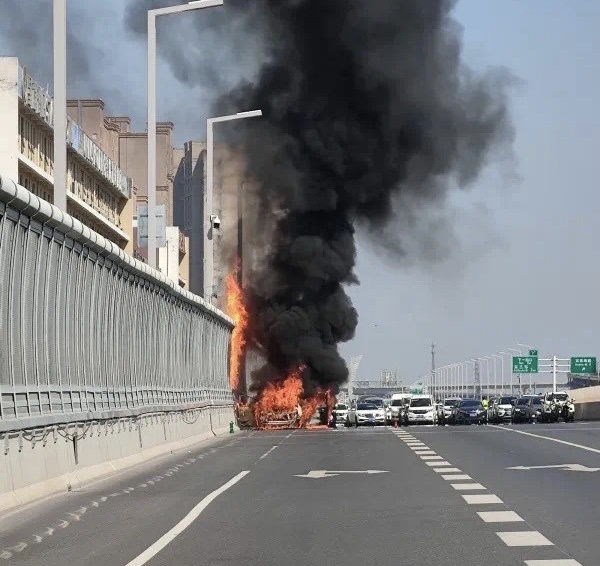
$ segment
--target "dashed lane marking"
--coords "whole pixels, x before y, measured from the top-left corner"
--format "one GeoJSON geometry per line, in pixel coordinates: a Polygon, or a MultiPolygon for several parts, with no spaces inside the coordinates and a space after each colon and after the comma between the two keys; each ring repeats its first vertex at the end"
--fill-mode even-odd
{"type": "Polygon", "coordinates": [[[458,491],[469,491],[482,490],[486,490],[485,486],[479,483],[459,483],[457,484],[451,484],[451,487],[458,491]]]}
{"type": "Polygon", "coordinates": [[[434,471],[438,473],[458,473],[462,471],[458,468],[454,467],[444,467],[440,468],[434,468],[434,471]]]}
{"type": "Polygon", "coordinates": [[[422,460],[426,461],[439,460],[443,460],[443,457],[438,455],[425,455],[417,454],[422,460]]]}
{"type": "Polygon", "coordinates": [[[442,477],[443,479],[448,481],[459,480],[469,480],[473,479],[469,475],[465,474],[443,474],[442,477]]]}
{"type": "Polygon", "coordinates": [[[524,531],[518,532],[513,531],[509,532],[498,532],[496,533],[505,544],[510,547],[537,546],[554,546],[552,542],[544,536],[539,531],[524,531]]]}
{"type": "Polygon", "coordinates": [[[582,564],[577,561],[573,559],[548,559],[544,560],[526,560],[525,562],[526,566],[582,566],[582,564]]]}
{"type": "Polygon", "coordinates": [[[433,455],[437,454],[436,453],[435,451],[431,450],[428,448],[424,449],[421,449],[415,450],[415,453],[420,456],[433,455]]]}
{"type": "Polygon", "coordinates": [[[432,462],[425,462],[426,465],[431,467],[440,466],[451,466],[451,464],[449,462],[445,461],[434,461],[432,462]]]}
{"type": "Polygon", "coordinates": [[[489,523],[497,523],[520,522],[524,522],[524,520],[516,513],[512,511],[486,511],[484,512],[477,512],[477,514],[484,522],[489,523]]]}
{"type": "Polygon", "coordinates": [[[263,454],[260,456],[259,460],[263,460],[265,458],[279,446],[277,445],[275,445],[273,446],[263,454]]]}
{"type": "Polygon", "coordinates": [[[493,504],[502,504],[503,502],[499,497],[493,494],[466,494],[462,495],[463,499],[470,505],[493,504]]]}

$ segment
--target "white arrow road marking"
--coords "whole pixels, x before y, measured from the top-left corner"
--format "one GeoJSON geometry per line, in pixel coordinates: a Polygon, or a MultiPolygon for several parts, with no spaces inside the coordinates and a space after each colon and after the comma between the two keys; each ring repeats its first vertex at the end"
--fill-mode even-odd
{"type": "Polygon", "coordinates": [[[525,466],[518,466],[505,468],[511,470],[526,470],[549,469],[561,469],[569,471],[584,472],[595,472],[600,471],[600,468],[592,468],[579,464],[561,464],[559,465],[525,466]]]}
{"type": "Polygon", "coordinates": [[[375,474],[388,473],[388,471],[378,470],[364,470],[342,471],[338,470],[334,471],[320,470],[312,470],[305,474],[296,474],[295,477],[302,477],[316,479],[335,476],[342,474],[369,474],[367,475],[375,474]]]}

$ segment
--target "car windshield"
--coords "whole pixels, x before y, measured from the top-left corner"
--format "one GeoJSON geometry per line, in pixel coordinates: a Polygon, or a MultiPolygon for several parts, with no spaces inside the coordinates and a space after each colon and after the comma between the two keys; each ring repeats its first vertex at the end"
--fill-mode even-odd
{"type": "Polygon", "coordinates": [[[527,398],[521,398],[517,400],[516,404],[519,405],[526,405],[528,403],[529,399],[527,398]]]}
{"type": "Polygon", "coordinates": [[[395,399],[391,401],[391,406],[402,406],[403,402],[402,399],[395,399]]]}
{"type": "Polygon", "coordinates": [[[336,407],[337,410],[347,410],[347,405],[343,404],[338,404],[336,407]]]}
{"type": "Polygon", "coordinates": [[[512,397],[503,397],[499,399],[498,404],[505,405],[512,404],[514,400],[514,398],[512,397]]]}
{"type": "Polygon", "coordinates": [[[378,407],[375,405],[371,403],[359,403],[357,406],[357,410],[377,410],[378,407]]]}
{"type": "Polygon", "coordinates": [[[568,399],[568,395],[566,393],[562,393],[560,394],[556,393],[548,396],[548,399],[551,400],[564,401],[568,399]]]}
{"type": "Polygon", "coordinates": [[[477,407],[480,405],[480,401],[474,399],[470,399],[468,400],[464,400],[460,403],[460,407],[470,407],[468,408],[474,407],[472,408],[477,407]]]}
{"type": "Polygon", "coordinates": [[[411,408],[412,407],[425,407],[433,405],[431,399],[427,398],[418,398],[416,399],[412,399],[410,403],[411,408]]]}
{"type": "Polygon", "coordinates": [[[384,404],[383,400],[377,399],[372,399],[374,400],[369,399],[366,403],[380,407],[382,407],[384,404]]]}
{"type": "Polygon", "coordinates": [[[538,397],[531,399],[531,404],[542,404],[542,399],[538,397]]]}
{"type": "Polygon", "coordinates": [[[460,400],[454,399],[446,399],[444,402],[444,406],[455,406],[460,403],[460,400]]]}

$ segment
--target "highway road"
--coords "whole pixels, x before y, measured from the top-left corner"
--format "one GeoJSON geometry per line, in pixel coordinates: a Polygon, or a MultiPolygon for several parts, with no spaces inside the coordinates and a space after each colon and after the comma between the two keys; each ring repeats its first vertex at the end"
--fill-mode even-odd
{"type": "Polygon", "coordinates": [[[55,497],[0,518],[0,564],[27,566],[193,566],[217,565],[304,566],[308,565],[385,566],[434,564],[438,566],[597,566],[600,562],[600,493],[600,422],[550,425],[381,428],[236,433],[160,459],[110,479],[96,482],[78,491],[55,497]]]}

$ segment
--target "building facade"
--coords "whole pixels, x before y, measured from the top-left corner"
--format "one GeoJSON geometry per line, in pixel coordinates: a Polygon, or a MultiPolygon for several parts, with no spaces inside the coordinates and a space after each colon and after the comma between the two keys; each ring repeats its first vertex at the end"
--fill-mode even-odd
{"type": "Polygon", "coordinates": [[[214,152],[213,199],[213,211],[205,211],[206,157],[206,142],[189,141],[184,145],[183,156],[176,168],[174,188],[174,223],[182,228],[183,232],[189,237],[190,253],[190,290],[195,293],[211,300],[218,308],[225,308],[225,278],[237,263],[246,264],[254,258],[248,228],[253,222],[244,222],[252,217],[252,196],[255,186],[247,176],[245,162],[241,153],[226,145],[216,145],[214,152]],[[204,289],[205,245],[204,221],[205,215],[216,214],[221,221],[220,230],[212,230],[213,244],[213,289],[204,289]]]}
{"type": "MultiPolygon", "coordinates": [[[[0,138],[0,172],[48,202],[53,202],[53,100],[48,91],[36,82],[19,63],[17,57],[0,57],[0,123],[2,127],[0,138]]],[[[129,253],[133,253],[133,191],[131,181],[120,168],[114,154],[110,155],[75,121],[70,117],[66,134],[68,143],[67,168],[67,212],[80,221],[129,253]]],[[[107,146],[118,144],[118,133],[110,128],[103,133],[107,146]]]]}

